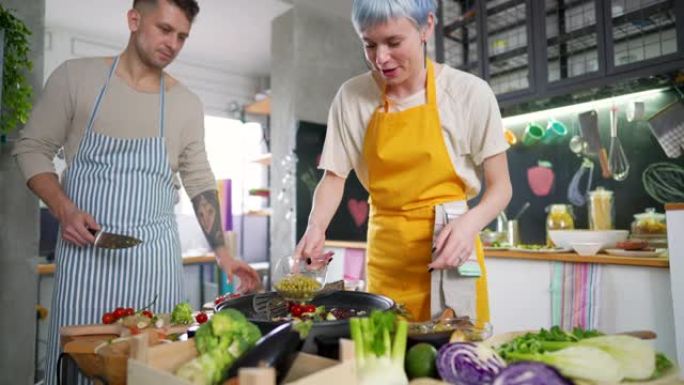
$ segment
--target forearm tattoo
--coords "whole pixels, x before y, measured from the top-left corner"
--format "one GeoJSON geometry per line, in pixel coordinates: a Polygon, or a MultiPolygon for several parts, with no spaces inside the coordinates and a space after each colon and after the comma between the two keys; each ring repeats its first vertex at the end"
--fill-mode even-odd
{"type": "Polygon", "coordinates": [[[193,207],[201,227],[210,245],[214,250],[221,246],[225,246],[225,241],[221,223],[220,207],[218,199],[218,194],[216,190],[210,190],[197,195],[192,199],[193,207]]]}

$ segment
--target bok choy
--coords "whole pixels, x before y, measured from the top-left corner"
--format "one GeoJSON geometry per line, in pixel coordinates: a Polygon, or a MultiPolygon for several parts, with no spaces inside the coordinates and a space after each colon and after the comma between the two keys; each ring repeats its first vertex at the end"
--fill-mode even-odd
{"type": "Polygon", "coordinates": [[[404,369],[408,324],[406,320],[397,320],[396,314],[388,312],[373,311],[368,318],[359,318],[355,317],[350,319],[350,328],[351,336],[355,344],[355,356],[359,385],[374,385],[378,384],[391,385],[408,385],[408,379],[404,369]]]}

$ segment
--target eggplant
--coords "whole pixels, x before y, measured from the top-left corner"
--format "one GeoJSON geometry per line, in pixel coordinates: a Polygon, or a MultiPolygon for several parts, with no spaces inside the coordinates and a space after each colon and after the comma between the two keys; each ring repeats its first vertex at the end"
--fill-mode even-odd
{"type": "Polygon", "coordinates": [[[291,322],[276,327],[267,334],[257,341],[256,345],[236,360],[228,372],[228,378],[236,377],[240,368],[247,367],[273,367],[276,371],[276,383],[280,383],[288,372],[291,367],[298,352],[301,348],[303,342],[300,338],[299,333],[292,328],[291,322]]]}

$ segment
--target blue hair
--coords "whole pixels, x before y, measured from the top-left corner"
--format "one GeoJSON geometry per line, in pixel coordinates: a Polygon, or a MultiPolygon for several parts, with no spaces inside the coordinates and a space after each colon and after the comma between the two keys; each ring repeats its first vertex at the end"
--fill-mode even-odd
{"type": "Polygon", "coordinates": [[[354,0],[352,11],[352,22],[358,33],[372,26],[384,23],[394,18],[406,17],[410,20],[419,28],[427,25],[429,12],[435,13],[437,8],[437,0],[354,0]]]}

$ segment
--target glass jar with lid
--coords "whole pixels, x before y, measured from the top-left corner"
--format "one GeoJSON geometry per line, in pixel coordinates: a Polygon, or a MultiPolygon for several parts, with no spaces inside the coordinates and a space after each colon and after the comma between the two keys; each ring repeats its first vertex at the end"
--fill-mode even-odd
{"type": "Polygon", "coordinates": [[[604,189],[603,187],[597,187],[596,190],[589,192],[588,208],[589,226],[591,230],[610,230],[614,228],[614,196],[612,191],[604,189]]]}
{"type": "Polygon", "coordinates": [[[666,215],[662,213],[657,213],[654,208],[646,208],[644,213],[634,214],[634,220],[631,225],[632,234],[637,235],[658,235],[665,236],[667,231],[666,220],[666,215]]]}
{"type": "Polygon", "coordinates": [[[571,206],[567,204],[553,204],[547,207],[548,214],[546,220],[546,245],[549,247],[555,247],[549,236],[549,230],[561,230],[574,229],[574,219],[571,206]]]}

